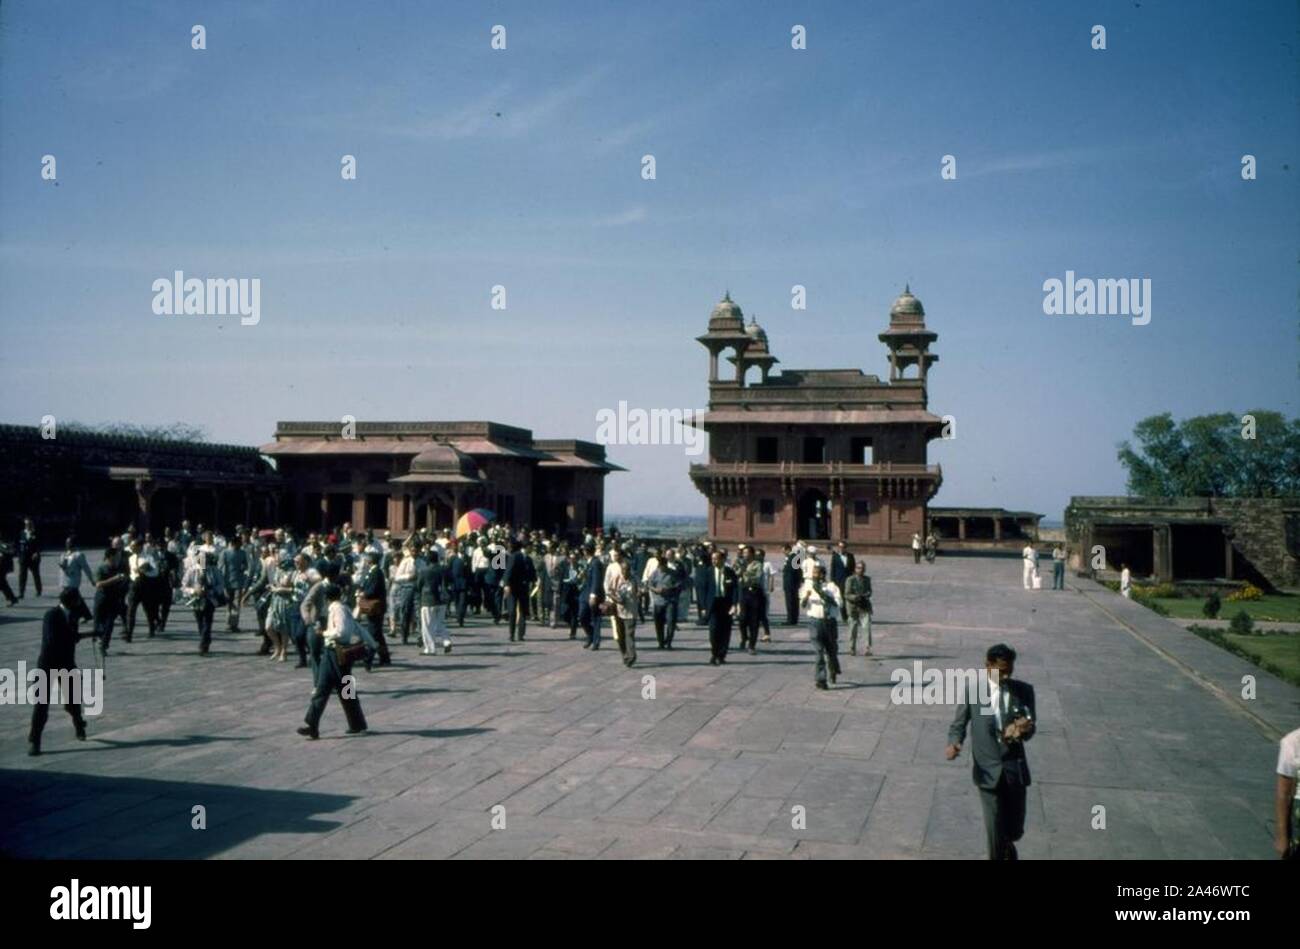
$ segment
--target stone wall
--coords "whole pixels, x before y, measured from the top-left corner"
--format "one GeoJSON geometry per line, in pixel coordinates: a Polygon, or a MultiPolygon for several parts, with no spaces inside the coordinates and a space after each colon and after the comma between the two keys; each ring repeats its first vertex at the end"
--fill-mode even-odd
{"type": "Polygon", "coordinates": [[[1232,532],[1231,541],[1234,550],[1276,587],[1300,587],[1300,561],[1297,557],[1296,543],[1300,538],[1300,498],[1265,498],[1261,499],[1212,499],[1210,503],[1213,514],[1230,519],[1232,532]]]}

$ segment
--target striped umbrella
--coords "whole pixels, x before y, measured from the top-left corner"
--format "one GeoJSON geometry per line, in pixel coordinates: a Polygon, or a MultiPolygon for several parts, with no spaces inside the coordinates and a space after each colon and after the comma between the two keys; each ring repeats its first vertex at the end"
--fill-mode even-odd
{"type": "Polygon", "coordinates": [[[456,537],[461,537],[471,532],[480,530],[495,519],[495,513],[489,510],[481,508],[476,508],[461,516],[456,525],[455,533],[456,537]]]}

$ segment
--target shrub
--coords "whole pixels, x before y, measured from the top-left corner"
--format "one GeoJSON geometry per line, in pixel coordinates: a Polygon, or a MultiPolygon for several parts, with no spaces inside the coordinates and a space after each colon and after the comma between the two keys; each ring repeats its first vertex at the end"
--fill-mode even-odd
{"type": "Polygon", "coordinates": [[[1248,613],[1244,610],[1240,610],[1230,619],[1230,631],[1234,633],[1243,635],[1252,634],[1254,627],[1254,622],[1248,613]]]}
{"type": "Polygon", "coordinates": [[[1146,597],[1171,598],[1181,598],[1182,593],[1173,583],[1160,583],[1144,587],[1142,595],[1146,597]]]}
{"type": "Polygon", "coordinates": [[[1227,598],[1229,602],[1235,602],[1252,601],[1260,599],[1263,595],[1263,591],[1252,584],[1247,583],[1244,587],[1229,594],[1227,598]]]}
{"type": "Polygon", "coordinates": [[[1163,616],[1169,616],[1169,610],[1162,604],[1156,600],[1149,598],[1143,598],[1142,603],[1157,614],[1163,616]]]}
{"type": "Polygon", "coordinates": [[[1212,619],[1216,619],[1220,613],[1222,602],[1220,597],[1217,591],[1212,591],[1206,599],[1202,608],[1202,613],[1205,618],[1212,619]]]}

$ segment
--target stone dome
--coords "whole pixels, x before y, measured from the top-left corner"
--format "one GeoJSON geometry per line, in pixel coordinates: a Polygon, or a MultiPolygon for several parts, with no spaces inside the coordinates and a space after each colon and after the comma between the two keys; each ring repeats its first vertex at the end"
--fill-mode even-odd
{"type": "Polygon", "coordinates": [[[898,320],[924,320],[925,312],[920,300],[910,292],[910,285],[908,285],[902,294],[898,296],[891,307],[890,314],[891,321],[898,320]]]}
{"type": "Polygon", "coordinates": [[[756,321],[756,319],[751,318],[751,322],[744,327],[745,332],[753,341],[748,348],[748,352],[753,353],[764,353],[768,352],[768,338],[765,331],[756,321]]]}
{"type": "Polygon", "coordinates": [[[411,474],[447,476],[454,478],[464,478],[477,481],[481,478],[478,467],[472,458],[450,445],[435,442],[415,456],[411,461],[409,470],[411,474]]]}
{"type": "Polygon", "coordinates": [[[730,299],[729,290],[714,308],[709,319],[709,331],[726,330],[744,330],[743,313],[740,306],[730,299]]]}

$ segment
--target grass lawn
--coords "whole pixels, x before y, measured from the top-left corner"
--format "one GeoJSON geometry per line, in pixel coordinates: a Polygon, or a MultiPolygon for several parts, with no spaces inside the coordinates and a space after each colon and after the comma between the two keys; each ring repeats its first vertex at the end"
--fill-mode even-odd
{"type": "MultiPolygon", "coordinates": [[[[1257,600],[1251,601],[1231,602],[1222,598],[1219,619],[1227,620],[1243,609],[1256,621],[1300,622],[1300,596],[1280,594],[1266,594],[1257,600]]],[[[1157,603],[1167,611],[1169,616],[1174,618],[1203,619],[1202,608],[1205,601],[1203,597],[1184,597],[1180,598],[1152,598],[1149,602],[1157,603]]]]}
{"type": "Polygon", "coordinates": [[[1189,627],[1198,635],[1254,663],[1264,669],[1295,685],[1300,686],[1300,633],[1273,633],[1241,635],[1221,630],[1198,626],[1189,627]]]}

